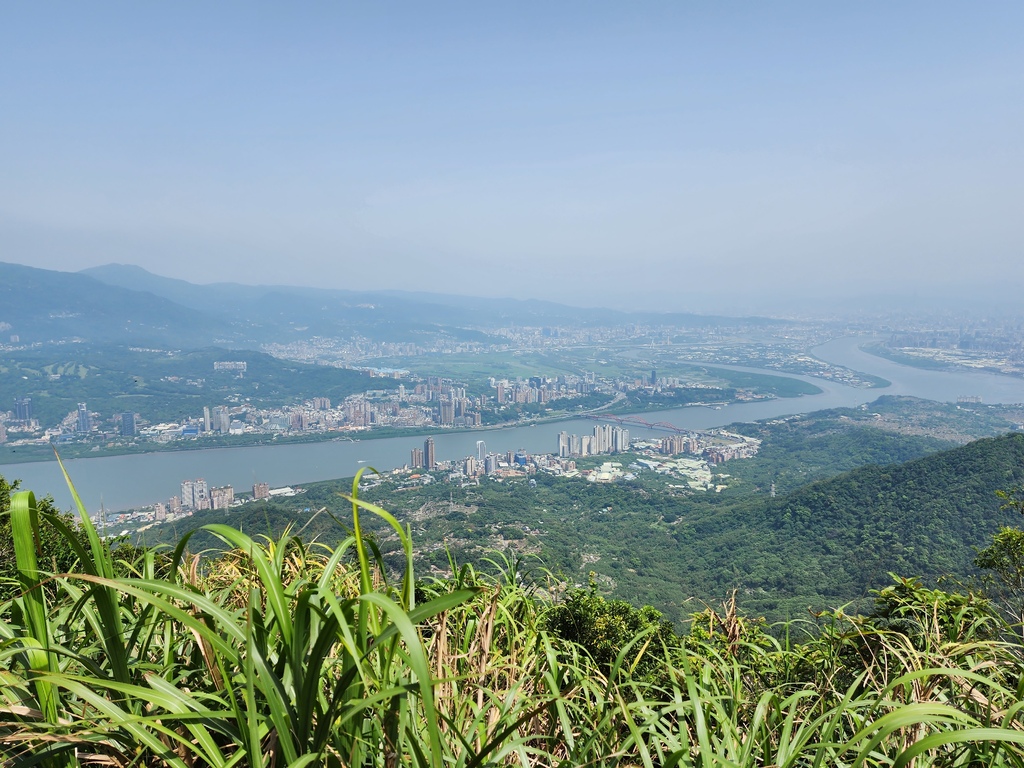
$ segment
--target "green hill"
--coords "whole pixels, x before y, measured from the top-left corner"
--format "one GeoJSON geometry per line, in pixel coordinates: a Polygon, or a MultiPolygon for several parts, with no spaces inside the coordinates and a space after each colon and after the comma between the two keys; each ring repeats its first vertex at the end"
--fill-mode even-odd
{"type": "Polygon", "coordinates": [[[236,333],[227,322],[199,309],[185,307],[157,295],[107,284],[84,274],[53,271],[0,262],[0,323],[5,324],[3,342],[11,335],[18,335],[21,343],[79,339],[94,342],[117,342],[127,344],[169,344],[181,346],[205,346],[219,339],[235,338],[236,333]]]}
{"type": "MultiPolygon", "coordinates": [[[[889,584],[889,571],[933,580],[946,575],[963,580],[973,575],[974,547],[983,547],[999,525],[1016,523],[1015,515],[1001,509],[994,491],[1024,484],[1024,435],[1014,433],[935,453],[940,441],[894,434],[859,425],[817,435],[800,454],[818,477],[843,470],[853,460],[869,465],[804,485],[773,499],[749,478],[769,478],[787,460],[766,434],[763,455],[751,460],[732,490],[717,494],[681,494],[659,478],[643,472],[636,481],[609,485],[538,475],[535,487],[525,480],[461,487],[439,481],[423,487],[389,479],[364,495],[411,525],[423,566],[445,569],[448,549],[461,561],[480,561],[496,548],[540,555],[536,565],[551,569],[571,583],[586,583],[592,571],[603,591],[636,604],[653,604],[677,622],[705,602],[718,601],[736,589],[743,610],[776,618],[807,615],[807,611],[866,599],[869,591],[889,584]],[[898,465],[886,462],[913,456],[921,457],[898,465]]],[[[147,532],[148,541],[168,540],[199,524],[224,519],[255,534],[275,533],[291,522],[306,526],[304,535],[331,543],[345,532],[325,514],[310,520],[313,511],[324,506],[344,518],[347,481],[311,484],[302,497],[201,516],[147,532]]],[[[780,446],[790,439],[787,425],[775,425],[780,446]]],[[[381,547],[386,553],[395,546],[382,528],[381,547]]],[[[730,462],[724,471],[737,472],[744,462],[730,462]]]]}
{"type": "Polygon", "coordinates": [[[281,360],[260,352],[209,347],[192,351],[167,351],[141,350],[112,345],[77,344],[52,346],[7,353],[0,367],[0,404],[12,403],[16,397],[31,395],[35,417],[45,426],[53,426],[82,401],[104,418],[123,411],[134,411],[150,422],[171,421],[201,415],[203,407],[246,401],[256,406],[271,407],[299,402],[310,397],[327,397],[336,403],[356,392],[397,387],[392,379],[371,379],[365,374],[351,370],[281,360]],[[245,361],[246,373],[213,370],[215,361],[245,361]]]}
{"type": "MultiPolygon", "coordinates": [[[[390,290],[365,291],[287,286],[255,286],[230,283],[199,285],[153,274],[136,265],[108,264],[84,269],[82,273],[109,284],[152,293],[180,304],[253,320],[257,318],[251,307],[258,302],[282,301],[274,307],[288,317],[286,322],[318,321],[364,324],[368,322],[409,326],[412,330],[425,324],[438,324],[452,330],[460,326],[505,325],[509,322],[564,323],[604,326],[630,323],[675,323],[703,327],[735,322],[736,318],[688,313],[628,312],[595,307],[585,308],[537,300],[523,300],[390,290]],[[372,305],[380,317],[369,320],[366,305],[372,305]],[[315,313],[307,314],[307,309],[316,309],[315,313]]],[[[749,318],[763,325],[782,325],[781,319],[749,318]]],[[[276,322],[273,317],[258,318],[269,324],[276,322]]]]}
{"type": "Polygon", "coordinates": [[[1014,514],[1001,509],[995,490],[1024,484],[1024,435],[1014,434],[980,441],[898,465],[863,467],[833,478],[812,483],[776,499],[748,498],[720,504],[709,504],[682,513],[674,531],[652,531],[640,539],[645,562],[673,564],[659,569],[668,582],[658,590],[675,589],[709,599],[736,589],[749,611],[775,616],[800,615],[809,607],[817,609],[866,597],[869,590],[886,585],[889,572],[935,579],[946,575],[961,580],[973,575],[974,547],[983,547],[999,526],[1019,522],[1014,514]]]}

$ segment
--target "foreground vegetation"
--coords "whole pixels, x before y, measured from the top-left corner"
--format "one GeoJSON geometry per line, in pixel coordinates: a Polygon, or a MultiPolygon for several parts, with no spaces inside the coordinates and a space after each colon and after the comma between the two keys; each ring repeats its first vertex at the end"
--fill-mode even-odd
{"type": "Polygon", "coordinates": [[[499,765],[791,766],[1024,765],[1024,650],[989,602],[978,594],[943,592],[902,578],[879,592],[871,615],[850,617],[839,610],[773,630],[737,614],[734,603],[694,615],[688,635],[679,637],[655,610],[604,599],[592,588],[561,590],[554,582],[529,577],[516,559],[493,561],[487,571],[453,563],[448,579],[416,582],[410,536],[390,514],[357,497],[352,485],[350,535],[335,548],[306,543],[297,534],[259,541],[225,525],[208,527],[229,549],[210,562],[189,554],[187,538],[170,552],[109,547],[97,534],[79,503],[79,523],[68,521],[24,491],[11,494],[9,523],[16,564],[16,586],[0,609],[0,749],[6,765],[237,766],[466,766],[499,765]],[[384,567],[373,537],[364,536],[362,515],[380,517],[400,540],[406,561],[397,573],[384,567]],[[38,552],[55,541],[75,552],[75,562],[64,571],[38,552]]]}

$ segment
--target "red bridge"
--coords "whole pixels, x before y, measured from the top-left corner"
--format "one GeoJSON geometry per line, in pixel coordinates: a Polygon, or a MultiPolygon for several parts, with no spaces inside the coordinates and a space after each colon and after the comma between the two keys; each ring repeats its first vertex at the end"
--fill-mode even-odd
{"type": "Polygon", "coordinates": [[[620,425],[626,425],[635,424],[651,430],[660,430],[673,432],[679,434],[687,434],[693,431],[665,422],[651,423],[638,416],[627,416],[621,417],[610,414],[586,414],[584,418],[597,421],[609,421],[614,422],[620,425]]]}

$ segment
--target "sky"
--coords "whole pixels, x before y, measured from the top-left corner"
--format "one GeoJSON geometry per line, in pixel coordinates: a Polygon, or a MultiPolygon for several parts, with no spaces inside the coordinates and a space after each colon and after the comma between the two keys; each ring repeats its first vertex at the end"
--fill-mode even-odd
{"type": "Polygon", "coordinates": [[[714,312],[779,311],[806,302],[931,299],[954,303],[990,296],[1015,300],[1024,290],[1024,3],[434,2],[342,3],[40,2],[0,6],[0,260],[68,271],[117,261],[197,283],[226,281],[548,299],[576,305],[714,312]]]}

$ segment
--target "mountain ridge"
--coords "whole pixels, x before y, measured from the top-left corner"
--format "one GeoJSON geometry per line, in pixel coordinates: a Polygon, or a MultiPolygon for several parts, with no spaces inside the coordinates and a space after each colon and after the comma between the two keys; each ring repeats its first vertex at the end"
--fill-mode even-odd
{"type": "Polygon", "coordinates": [[[48,270],[0,261],[0,321],[10,326],[7,334],[19,336],[22,343],[82,339],[99,342],[192,344],[203,346],[236,334],[229,324],[200,310],[185,307],[158,295],[107,284],[85,274],[48,270]]]}
{"type": "MultiPolygon", "coordinates": [[[[84,269],[82,273],[113,285],[144,290],[184,303],[188,301],[200,302],[191,295],[235,299],[242,297],[249,302],[262,299],[272,294],[324,299],[344,299],[355,304],[385,303],[384,309],[394,308],[387,305],[397,301],[426,313],[432,308],[443,307],[449,310],[460,310],[460,322],[480,321],[471,313],[484,312],[495,313],[504,318],[530,318],[569,319],[586,322],[627,322],[631,319],[650,321],[684,321],[711,325],[726,321],[735,322],[738,318],[690,313],[629,312],[598,307],[578,307],[545,300],[498,297],[482,297],[426,292],[383,289],[357,290],[285,285],[249,285],[227,282],[196,284],[175,278],[159,276],[138,266],[113,263],[84,269]]],[[[770,318],[748,318],[763,323],[778,322],[770,318]]]]}
{"type": "Polygon", "coordinates": [[[150,343],[196,348],[212,344],[255,349],[266,343],[287,343],[316,336],[339,338],[358,336],[380,341],[408,341],[423,332],[451,338],[482,341],[504,339],[493,334],[497,329],[520,325],[605,327],[632,323],[705,327],[746,322],[774,324],[785,321],[758,317],[741,318],[690,313],[627,312],[601,308],[582,308],[545,301],[386,290],[369,291],[280,285],[250,286],[238,283],[197,284],[154,274],[136,265],[108,264],[71,273],[0,261],[0,320],[24,343],[83,340],[144,345],[150,343]]]}

